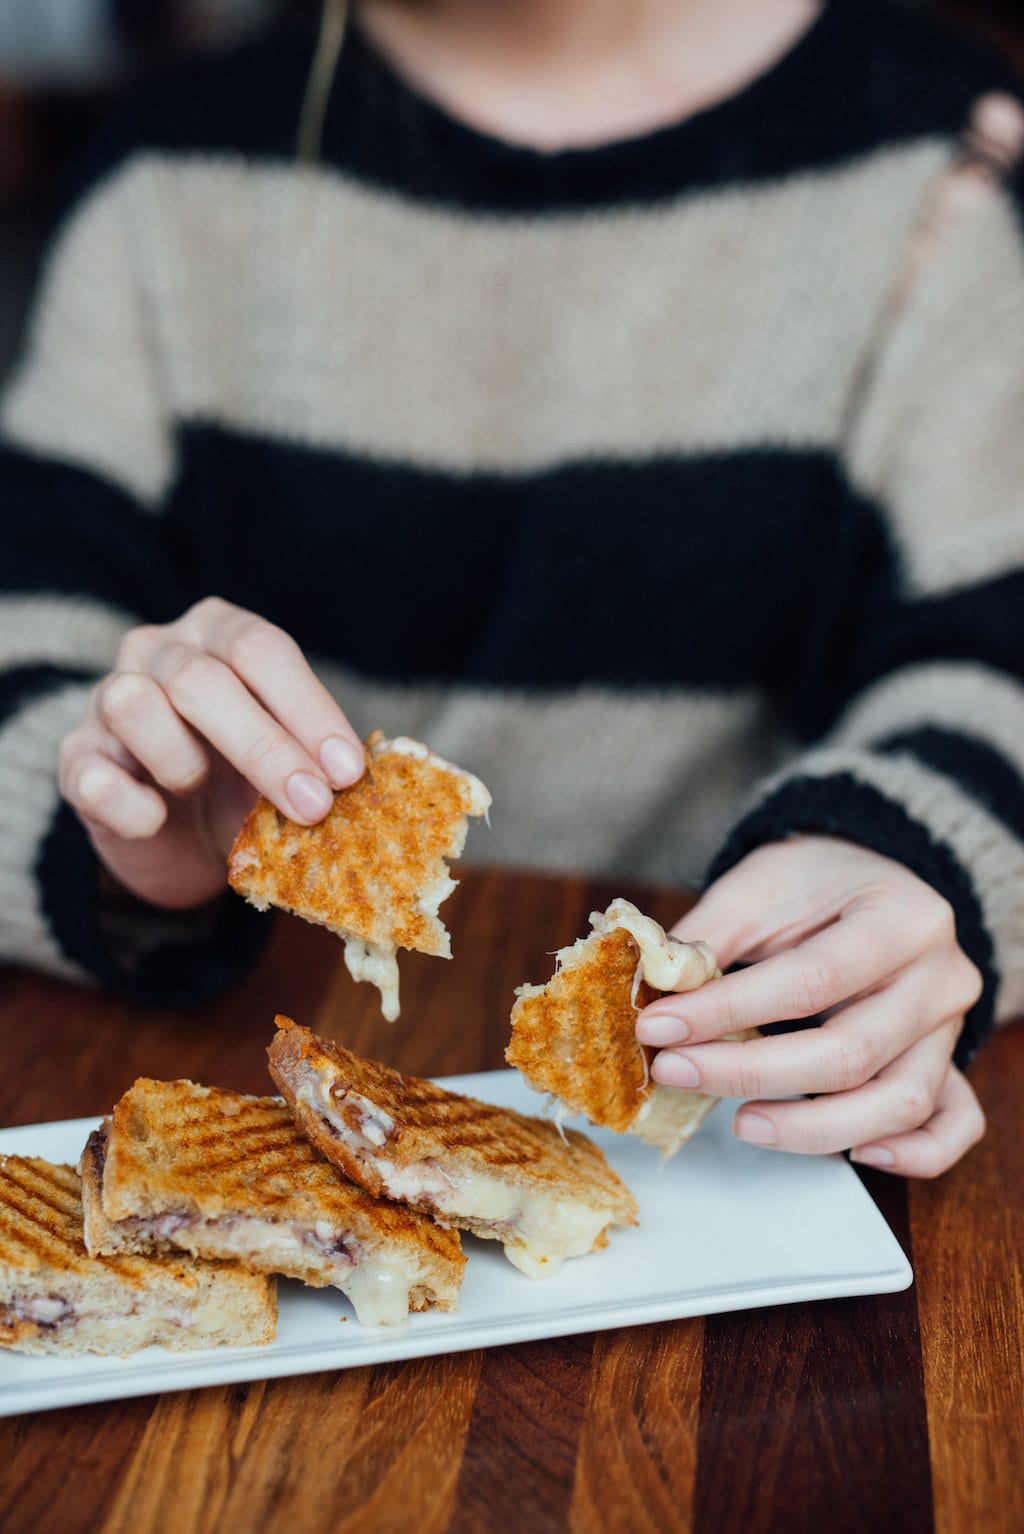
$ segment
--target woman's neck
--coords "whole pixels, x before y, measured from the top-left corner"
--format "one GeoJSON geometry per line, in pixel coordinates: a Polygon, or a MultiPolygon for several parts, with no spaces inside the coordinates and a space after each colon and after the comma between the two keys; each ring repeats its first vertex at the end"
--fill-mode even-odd
{"type": "Polygon", "coordinates": [[[468,125],[506,140],[550,151],[591,146],[647,133],[683,119],[744,87],[778,60],[808,28],[820,8],[820,0],[366,0],[359,10],[359,23],[371,41],[413,87],[468,125]]]}

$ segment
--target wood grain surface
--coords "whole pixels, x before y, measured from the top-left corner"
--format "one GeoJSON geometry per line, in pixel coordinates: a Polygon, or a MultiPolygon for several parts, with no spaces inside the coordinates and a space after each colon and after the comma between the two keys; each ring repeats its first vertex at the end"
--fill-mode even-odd
{"type": "MultiPolygon", "coordinates": [[[[917,1286],[901,1295],[788,1306],[424,1360],[49,1412],[0,1421],[0,1534],[277,1534],[511,1531],[662,1534],[812,1534],[1019,1534],[1024,1527],[1024,1299],[1020,1262],[1024,1246],[1024,1028],[1011,1028],[989,1045],[972,1073],[990,1121],[988,1138],[949,1176],[914,1186],[870,1172],[864,1178],[916,1265],[917,1286]]],[[[291,919],[278,919],[260,967],[231,993],[189,1014],[153,1012],[15,971],[0,971],[0,1125],[102,1113],[138,1074],[188,1077],[249,1091],[267,1090],[265,1051],[276,1010],[404,1069],[432,1075],[500,1066],[514,986],[550,974],[550,952],[584,932],[588,912],[625,892],[666,922],[681,912],[682,896],[577,879],[466,871],[444,914],[453,934],[454,962],[402,956],[403,1019],[384,1025],[369,987],[354,985],[342,968],[336,939],[291,919]]]]}

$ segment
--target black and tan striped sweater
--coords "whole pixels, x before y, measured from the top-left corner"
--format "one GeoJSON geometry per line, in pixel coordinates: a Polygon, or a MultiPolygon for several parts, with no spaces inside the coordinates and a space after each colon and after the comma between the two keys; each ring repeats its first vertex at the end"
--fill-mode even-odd
{"type": "Polygon", "coordinates": [[[995,65],[873,0],[836,0],[781,62],[739,94],[672,128],[598,149],[542,154],[472,131],[408,89],[357,34],[347,41],[329,105],[320,164],[300,168],[293,147],[312,39],[292,32],[146,94],[99,148],[52,246],[21,364],[3,400],[0,472],[0,915],[3,955],[170,1002],[204,994],[246,963],[256,931],[232,896],[199,934],[152,926],[151,941],[126,947],[103,916],[89,844],[54,784],[57,746],[129,624],[166,621],[211,591],[256,610],[295,634],[358,727],[413,734],[482,776],[494,793],[493,830],[473,837],[474,857],[690,882],[723,869],[756,844],[802,830],[832,831],[907,862],[953,902],[961,943],[988,981],[959,1048],[966,1060],[994,1019],[1024,1009],[1024,235],[1014,177],[996,174],[971,123],[985,93],[1006,87],[995,65]]]}

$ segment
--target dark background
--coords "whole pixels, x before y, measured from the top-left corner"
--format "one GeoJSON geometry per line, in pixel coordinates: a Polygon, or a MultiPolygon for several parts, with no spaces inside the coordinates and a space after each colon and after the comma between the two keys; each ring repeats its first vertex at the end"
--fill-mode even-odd
{"type": "MultiPolygon", "coordinates": [[[[312,0],[53,0],[55,9],[101,18],[105,35],[101,61],[79,48],[74,58],[54,47],[47,58],[26,59],[4,32],[4,3],[0,0],[0,380],[12,362],[48,231],[67,171],[118,89],[177,56],[193,51],[223,47],[267,25],[284,10],[317,9],[312,0]]],[[[964,31],[986,40],[1012,59],[1024,78],[1024,0],[892,0],[952,18],[964,31]]],[[[51,0],[14,0],[12,4],[44,8],[51,0]]]]}

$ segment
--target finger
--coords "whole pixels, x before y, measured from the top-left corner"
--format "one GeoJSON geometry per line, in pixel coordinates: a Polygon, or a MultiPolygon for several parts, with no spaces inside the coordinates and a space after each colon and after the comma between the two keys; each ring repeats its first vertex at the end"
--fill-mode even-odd
{"type": "Polygon", "coordinates": [[[942,995],[944,1007],[965,1011],[975,999],[966,971],[957,964],[955,953],[911,966],[882,988],[834,1013],[820,1028],[738,1042],[717,1041],[661,1050],[651,1065],[653,1079],[677,1087],[698,1088],[718,1096],[754,1098],[847,1091],[865,1084],[943,1019],[935,1015],[934,995],[942,995]]]}
{"type": "Polygon", "coordinates": [[[855,909],[797,947],[781,952],[684,995],[662,997],[641,1012],[636,1031],[641,1042],[657,1046],[690,1040],[704,1040],[772,1022],[814,1016],[877,986],[905,964],[912,953],[905,925],[875,909],[870,918],[855,909]]]}
{"type": "Polygon", "coordinates": [[[196,737],[176,713],[155,678],[140,673],[116,672],[101,685],[97,699],[98,713],[111,734],[122,743],[146,772],[163,787],[176,794],[186,794],[195,790],[205,781],[209,772],[209,758],[196,737]]]}
{"type": "Polygon", "coordinates": [[[850,1159],[903,1176],[934,1177],[949,1169],[984,1135],[986,1124],[984,1113],[971,1086],[955,1066],[950,1065],[946,1079],[940,1091],[933,1115],[919,1129],[854,1148],[850,1159]]]}
{"type": "Polygon", "coordinates": [[[250,612],[215,597],[197,604],[189,616],[197,632],[199,646],[237,673],[251,691],[318,764],[335,788],[355,783],[366,767],[363,743],[333,697],[309,665],[299,645],[287,632],[250,612]]]}
{"type": "Polygon", "coordinates": [[[738,1137],[762,1146],[804,1154],[840,1151],[919,1128],[931,1117],[948,1068],[952,1050],[962,1019],[953,1018],[925,1037],[871,1081],[858,1088],[813,1099],[784,1102],[758,1100],[739,1109],[733,1127],[738,1137]]]}
{"type": "Polygon", "coordinates": [[[203,651],[177,641],[169,641],[153,653],[149,668],[177,712],[215,749],[286,816],[303,824],[314,824],[328,813],[334,798],[320,766],[286,730],[255,699],[242,682],[224,663],[203,651]]]}
{"type": "Polygon", "coordinates": [[[125,768],[98,752],[83,750],[72,755],[62,767],[62,794],[91,829],[95,826],[126,840],[139,840],[154,836],[164,824],[167,814],[167,805],[156,790],[136,780],[125,768]]]}
{"type": "Polygon", "coordinates": [[[740,959],[762,958],[803,941],[832,924],[842,912],[851,883],[841,877],[848,849],[830,841],[828,853],[832,881],[821,890],[820,851],[815,852],[816,838],[800,838],[794,841],[762,845],[713,882],[673,928],[671,934],[687,942],[704,941],[712,948],[723,970],[740,959]],[[780,874],[780,854],[785,860],[785,874],[780,874]]]}
{"type": "Polygon", "coordinates": [[[720,968],[724,969],[758,947],[761,940],[760,924],[756,915],[762,908],[754,892],[734,883],[728,875],[709,887],[696,903],[670,930],[670,935],[687,943],[704,942],[712,949],[720,968]]]}

